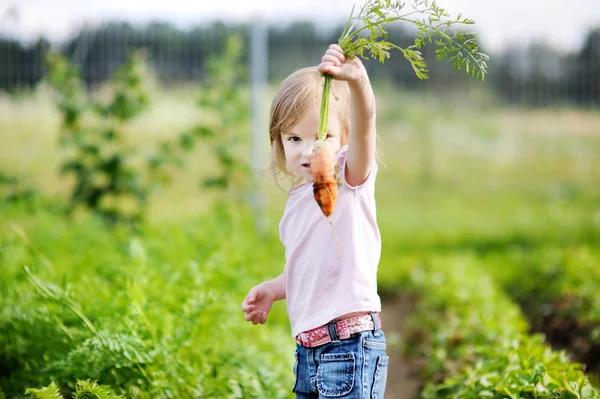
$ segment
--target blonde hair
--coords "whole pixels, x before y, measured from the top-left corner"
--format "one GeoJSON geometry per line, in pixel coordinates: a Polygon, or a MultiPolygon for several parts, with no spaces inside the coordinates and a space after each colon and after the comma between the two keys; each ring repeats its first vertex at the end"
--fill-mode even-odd
{"type": "MultiPolygon", "coordinates": [[[[280,180],[291,178],[292,182],[291,190],[303,180],[288,170],[281,136],[283,132],[289,132],[308,111],[312,107],[320,108],[324,78],[316,67],[307,67],[295,71],[283,81],[275,94],[271,107],[269,133],[270,131],[271,153],[269,168],[275,182],[281,188],[280,180]]],[[[340,137],[342,146],[347,145],[350,128],[350,92],[346,82],[332,79],[331,94],[337,103],[338,115],[340,123],[340,137]]]]}

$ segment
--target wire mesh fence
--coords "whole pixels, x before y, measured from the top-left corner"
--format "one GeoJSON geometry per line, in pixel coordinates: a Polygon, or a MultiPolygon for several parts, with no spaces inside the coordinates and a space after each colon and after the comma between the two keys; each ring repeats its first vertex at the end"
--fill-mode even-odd
{"type": "MultiPolygon", "coordinates": [[[[85,81],[91,85],[105,81],[114,70],[126,60],[128,49],[145,47],[149,52],[151,65],[163,83],[167,84],[201,81],[205,73],[207,59],[221,51],[228,35],[240,34],[246,43],[244,62],[250,63],[251,25],[246,23],[210,22],[185,30],[165,22],[157,22],[141,25],[115,21],[83,30],[66,42],[52,43],[42,38],[35,43],[25,44],[5,36],[0,42],[0,89],[10,91],[25,87],[32,87],[39,83],[45,74],[44,55],[50,49],[61,51],[80,67],[85,81]]],[[[507,48],[501,52],[487,52],[491,57],[486,81],[476,87],[484,87],[503,104],[514,104],[526,106],[544,106],[562,104],[584,106],[600,104],[600,29],[596,29],[581,38],[582,46],[569,52],[561,52],[544,43],[525,44],[522,48],[507,48]]],[[[282,26],[271,23],[265,27],[267,52],[264,56],[269,81],[279,81],[298,67],[317,64],[323,51],[329,43],[336,42],[342,26],[323,32],[315,22],[299,21],[282,26]]],[[[382,64],[372,60],[365,61],[373,79],[388,82],[404,88],[420,90],[432,89],[439,92],[463,89],[472,80],[454,72],[451,63],[436,60],[433,45],[423,49],[430,71],[430,79],[425,82],[417,79],[409,63],[398,53],[382,64]]],[[[403,25],[391,25],[390,40],[405,46],[410,45],[415,33],[403,25]]]]}

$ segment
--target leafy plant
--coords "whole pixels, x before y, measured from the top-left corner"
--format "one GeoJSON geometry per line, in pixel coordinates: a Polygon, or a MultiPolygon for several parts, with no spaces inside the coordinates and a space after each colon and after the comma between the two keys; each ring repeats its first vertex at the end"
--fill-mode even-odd
{"type": "Polygon", "coordinates": [[[124,399],[121,395],[114,394],[110,388],[105,386],[99,385],[97,383],[87,380],[83,381],[78,381],[77,383],[76,390],[73,395],[73,399],[124,399]]]}
{"type": "Polygon", "coordinates": [[[9,175],[0,170],[0,200],[11,202],[27,201],[31,201],[39,196],[38,190],[26,183],[21,179],[15,176],[9,175]]]}
{"type": "MultiPolygon", "coordinates": [[[[77,382],[75,393],[74,391],[71,398],[76,399],[123,399],[122,396],[114,394],[110,388],[106,386],[99,385],[88,380],[81,380],[77,382]]],[[[38,389],[34,388],[28,388],[25,393],[31,395],[36,399],[63,399],[63,398],[57,385],[53,381],[49,386],[38,389]]]]}
{"type": "Polygon", "coordinates": [[[289,338],[284,308],[273,309],[268,326],[257,327],[245,322],[239,307],[250,281],[271,275],[280,268],[279,258],[281,249],[276,236],[256,236],[249,210],[228,206],[219,206],[198,219],[152,226],[143,223],[134,237],[127,228],[109,228],[91,215],[72,220],[39,211],[33,224],[0,229],[0,383],[9,397],[23,394],[26,388],[45,386],[48,394],[52,393],[52,380],[63,396],[73,395],[78,390],[76,382],[89,380],[108,387],[116,394],[129,398],[186,397],[235,397],[288,398],[290,394],[293,341],[289,338]]]}
{"type": "Polygon", "coordinates": [[[61,167],[61,174],[72,174],[75,179],[68,210],[70,213],[81,206],[88,208],[101,215],[106,220],[113,223],[119,221],[137,221],[141,218],[150,190],[149,183],[143,180],[144,166],[136,163],[137,151],[126,146],[123,139],[123,125],[148,108],[149,101],[144,82],[146,69],[144,52],[131,52],[129,62],[119,68],[112,77],[113,91],[112,98],[108,103],[92,100],[88,94],[81,80],[78,70],[61,55],[56,53],[48,53],[47,60],[49,71],[46,79],[56,92],[58,105],[63,117],[62,127],[59,142],[66,154],[61,167]]]}
{"type": "Polygon", "coordinates": [[[584,245],[578,244],[563,248],[555,246],[540,245],[527,251],[516,249],[509,251],[486,253],[484,257],[486,268],[519,304],[530,319],[533,329],[544,333],[550,341],[565,348],[577,359],[586,365],[589,373],[596,373],[596,378],[600,377],[600,360],[597,355],[600,350],[600,299],[597,294],[600,287],[600,272],[598,268],[600,253],[593,245],[584,245]],[[522,273],[523,268],[529,271],[526,275],[522,273]]]}
{"type": "Polygon", "coordinates": [[[528,335],[528,325],[517,306],[478,265],[476,259],[469,252],[464,254],[423,256],[409,268],[401,267],[410,276],[403,289],[415,292],[419,298],[416,310],[409,320],[408,354],[412,356],[423,356],[426,360],[419,371],[425,384],[422,393],[424,399],[447,398],[551,398],[562,397],[585,398],[600,398],[600,393],[592,385],[584,373],[581,365],[570,360],[564,351],[553,350],[544,341],[543,335],[528,335]]]}
{"type": "Polygon", "coordinates": [[[25,393],[32,395],[37,399],[63,399],[63,398],[57,385],[53,382],[46,387],[38,389],[34,388],[28,388],[25,393]]]}
{"type": "Polygon", "coordinates": [[[446,58],[454,63],[456,71],[463,71],[483,81],[487,70],[486,61],[490,58],[485,54],[479,51],[475,33],[452,32],[451,28],[457,24],[474,25],[473,20],[458,15],[455,19],[449,19],[450,15],[434,1],[428,0],[413,0],[413,11],[403,13],[407,2],[391,0],[367,0],[355,17],[353,7],[350,17],[338,41],[339,45],[348,57],[358,56],[365,58],[365,53],[381,62],[390,57],[390,49],[398,49],[411,64],[417,76],[422,79],[428,79],[427,66],[419,50],[429,43],[435,43],[438,48],[436,52],[438,60],[446,58]],[[401,47],[386,40],[388,35],[386,25],[397,21],[412,23],[418,28],[416,37],[413,45],[406,48],[401,47]],[[363,26],[356,26],[359,22],[363,26]]]}
{"type": "Polygon", "coordinates": [[[202,122],[181,133],[179,137],[179,146],[185,150],[192,150],[198,141],[204,143],[210,150],[216,163],[217,172],[203,180],[202,185],[207,188],[214,188],[229,193],[223,198],[237,201],[242,200],[250,180],[250,169],[249,162],[241,153],[248,141],[249,134],[243,134],[248,129],[250,116],[249,95],[240,88],[240,81],[247,75],[247,68],[243,62],[244,52],[243,38],[239,35],[232,35],[226,41],[223,54],[211,58],[207,64],[207,74],[199,94],[197,104],[200,110],[205,116],[202,122]]]}
{"type": "MultiPolygon", "coordinates": [[[[439,48],[435,51],[439,61],[446,58],[454,63],[455,70],[462,71],[483,81],[487,70],[486,62],[490,57],[479,51],[475,33],[452,32],[451,28],[457,24],[474,24],[473,20],[465,18],[460,15],[454,19],[449,19],[449,14],[434,1],[428,0],[414,0],[412,11],[403,13],[407,2],[393,0],[366,0],[355,17],[353,7],[344,29],[338,40],[338,44],[349,59],[358,56],[362,58],[370,57],[382,63],[390,56],[390,50],[398,49],[410,63],[417,77],[421,79],[428,79],[427,65],[419,50],[431,42],[439,48]],[[388,35],[386,25],[398,21],[412,23],[417,27],[417,34],[413,45],[403,48],[386,40],[388,35]]],[[[318,136],[319,140],[325,139],[327,129],[328,105],[332,76],[325,72],[318,136]]]]}
{"type": "Polygon", "coordinates": [[[68,211],[72,212],[82,206],[92,210],[111,223],[123,221],[131,224],[141,222],[153,187],[167,183],[170,178],[167,167],[171,165],[180,166],[184,165],[184,153],[194,149],[199,139],[210,146],[218,168],[218,173],[204,180],[203,186],[219,188],[232,193],[231,197],[239,199],[248,180],[249,165],[238,153],[244,144],[244,135],[239,132],[248,126],[249,114],[248,98],[238,85],[245,72],[243,61],[243,44],[241,36],[231,36],[227,42],[223,54],[208,61],[208,73],[197,104],[206,116],[202,123],[184,131],[174,139],[164,141],[152,150],[144,151],[127,145],[124,139],[124,125],[149,108],[149,96],[146,88],[147,70],[145,53],[141,50],[130,53],[130,60],[114,72],[112,80],[113,95],[108,103],[93,100],[84,87],[78,72],[62,55],[50,53],[47,58],[49,69],[47,80],[56,91],[58,104],[63,116],[63,127],[60,137],[60,143],[66,154],[61,169],[62,174],[74,174],[75,180],[68,211]]]}

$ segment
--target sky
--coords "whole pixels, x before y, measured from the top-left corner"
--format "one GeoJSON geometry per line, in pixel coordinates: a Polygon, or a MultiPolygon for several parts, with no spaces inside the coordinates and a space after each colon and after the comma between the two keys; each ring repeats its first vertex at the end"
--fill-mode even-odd
{"type": "MultiPolygon", "coordinates": [[[[295,1],[275,0],[157,0],[103,0],[84,4],[84,0],[0,0],[0,34],[33,41],[42,34],[52,40],[62,40],[67,38],[85,23],[94,25],[110,19],[126,19],[138,24],[157,19],[171,22],[183,28],[217,18],[224,20],[248,21],[260,17],[271,23],[283,23],[296,19],[306,19],[316,21],[326,26],[328,22],[340,23],[348,17],[353,4],[362,5],[362,0],[299,0],[295,1]]],[[[475,20],[475,25],[469,29],[479,31],[481,43],[492,51],[500,51],[510,45],[527,43],[533,39],[542,40],[560,51],[578,51],[591,27],[600,27],[600,0],[438,0],[437,4],[455,16],[460,12],[464,16],[475,20]]]]}

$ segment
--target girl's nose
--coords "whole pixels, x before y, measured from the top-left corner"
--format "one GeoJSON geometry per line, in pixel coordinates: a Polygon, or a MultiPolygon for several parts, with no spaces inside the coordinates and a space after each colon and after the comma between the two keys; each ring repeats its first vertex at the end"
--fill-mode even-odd
{"type": "Polygon", "coordinates": [[[307,140],[306,139],[302,152],[302,156],[307,159],[311,158],[313,150],[313,141],[307,140]]]}

